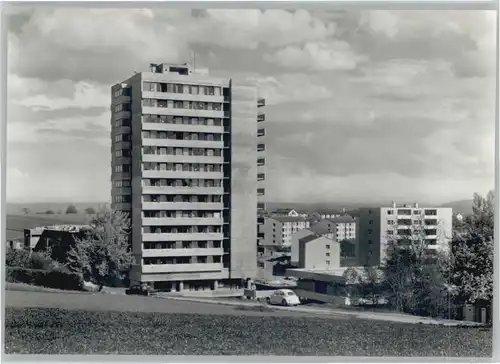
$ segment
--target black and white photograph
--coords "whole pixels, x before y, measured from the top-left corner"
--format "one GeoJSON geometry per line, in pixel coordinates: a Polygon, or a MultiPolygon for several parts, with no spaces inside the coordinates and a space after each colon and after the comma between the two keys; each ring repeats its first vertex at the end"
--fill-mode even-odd
{"type": "Polygon", "coordinates": [[[370,6],[298,3],[294,6],[187,3],[40,4],[19,2],[2,5],[5,44],[3,170],[5,186],[3,240],[3,352],[10,359],[41,355],[103,355],[166,356],[192,356],[202,361],[209,356],[240,357],[338,358],[492,358],[494,350],[493,327],[500,324],[494,291],[495,147],[498,62],[497,4],[465,7],[370,6]]]}

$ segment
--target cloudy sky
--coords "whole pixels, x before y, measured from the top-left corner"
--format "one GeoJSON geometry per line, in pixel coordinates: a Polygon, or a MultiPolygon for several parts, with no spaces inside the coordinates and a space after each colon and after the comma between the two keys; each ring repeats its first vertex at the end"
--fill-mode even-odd
{"type": "Polygon", "coordinates": [[[486,11],[370,11],[196,10],[166,9],[144,10],[120,9],[101,10],[46,8],[12,10],[9,39],[7,195],[10,202],[90,202],[110,200],[110,86],[128,77],[135,71],[147,70],[149,62],[186,62],[193,51],[197,53],[197,65],[208,68],[213,75],[254,79],[268,103],[266,128],[268,151],[267,194],[270,201],[295,202],[373,202],[399,200],[441,203],[468,198],[476,191],[483,193],[493,187],[494,159],[495,47],[495,13],[486,11]]]}

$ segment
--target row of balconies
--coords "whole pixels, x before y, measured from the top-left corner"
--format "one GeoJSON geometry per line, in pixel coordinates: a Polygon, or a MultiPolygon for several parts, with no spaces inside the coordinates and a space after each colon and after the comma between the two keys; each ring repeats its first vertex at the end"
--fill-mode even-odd
{"type": "Polygon", "coordinates": [[[142,159],[143,162],[160,162],[184,163],[207,164],[221,164],[225,163],[223,156],[199,156],[191,155],[193,156],[179,155],[157,154],[143,154],[142,159]]]}
{"type": "Polygon", "coordinates": [[[161,115],[184,116],[193,117],[218,118],[225,118],[230,117],[230,111],[214,110],[194,109],[174,108],[170,108],[150,106],[143,106],[142,109],[143,114],[156,114],[161,115]]]}
{"type": "Polygon", "coordinates": [[[216,141],[210,140],[173,139],[172,139],[143,138],[142,143],[143,146],[148,146],[171,147],[183,147],[215,149],[225,149],[226,145],[223,140],[216,141]]]}
{"type": "Polygon", "coordinates": [[[193,264],[153,264],[147,265],[145,264],[141,266],[142,273],[151,273],[179,273],[202,272],[206,272],[223,271],[223,263],[195,263],[193,264]]]}
{"type": "Polygon", "coordinates": [[[218,134],[222,134],[228,132],[224,126],[204,125],[177,124],[159,123],[142,123],[142,130],[159,131],[187,132],[200,132],[218,134]]]}
{"type": "Polygon", "coordinates": [[[142,217],[142,226],[203,226],[208,225],[219,226],[224,224],[224,218],[188,218],[166,217],[142,217]]]}
{"type": "Polygon", "coordinates": [[[223,240],[225,235],[222,232],[218,233],[142,233],[142,242],[158,242],[181,241],[198,241],[219,240],[223,240]]]}
{"type": "Polygon", "coordinates": [[[142,257],[175,257],[208,256],[222,256],[224,253],[223,248],[193,248],[189,249],[142,249],[142,257]]]}
{"type": "Polygon", "coordinates": [[[142,170],[142,178],[152,178],[175,179],[212,179],[221,180],[227,178],[222,171],[220,172],[213,172],[191,171],[177,171],[155,170],[142,170]]]}
{"type": "Polygon", "coordinates": [[[225,192],[223,187],[184,187],[162,186],[142,186],[142,194],[176,194],[197,195],[195,194],[204,195],[223,195],[225,192]]]}
{"type": "Polygon", "coordinates": [[[224,203],[220,202],[219,203],[181,202],[142,202],[142,210],[166,210],[183,211],[187,210],[194,211],[198,210],[207,211],[209,210],[214,211],[220,211],[225,209],[224,203]]]}

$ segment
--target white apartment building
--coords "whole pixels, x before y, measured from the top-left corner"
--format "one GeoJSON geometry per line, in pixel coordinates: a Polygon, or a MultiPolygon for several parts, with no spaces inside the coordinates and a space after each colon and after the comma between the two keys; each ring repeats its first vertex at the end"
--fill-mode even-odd
{"type": "Polygon", "coordinates": [[[409,205],[398,205],[394,202],[391,207],[364,208],[359,210],[359,224],[358,253],[360,265],[366,265],[377,266],[383,263],[386,255],[387,242],[396,241],[402,238],[422,239],[426,243],[429,254],[439,250],[445,251],[449,249],[452,236],[452,208],[421,207],[417,204],[409,205]]]}
{"type": "Polygon", "coordinates": [[[196,289],[216,289],[226,285],[237,285],[256,274],[257,209],[265,208],[261,199],[265,192],[258,183],[266,178],[263,172],[265,145],[257,140],[266,133],[259,123],[266,116],[257,109],[264,104],[258,99],[255,85],[237,80],[212,77],[194,72],[188,65],[162,64],[152,64],[149,72],[137,73],[126,80],[113,86],[111,91],[112,155],[112,208],[130,213],[131,219],[131,243],[136,263],[129,274],[132,282],[149,284],[160,290],[177,291],[196,289]]]}
{"type": "Polygon", "coordinates": [[[313,225],[323,228],[329,232],[333,233],[333,239],[337,241],[348,240],[356,240],[357,236],[357,223],[356,219],[350,216],[340,216],[331,218],[324,219],[313,225]]]}

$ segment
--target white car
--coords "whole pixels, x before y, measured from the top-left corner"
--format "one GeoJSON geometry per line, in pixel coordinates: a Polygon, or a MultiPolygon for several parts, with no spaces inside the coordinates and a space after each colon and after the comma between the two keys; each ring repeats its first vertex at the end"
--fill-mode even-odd
{"type": "Polygon", "coordinates": [[[298,296],[291,290],[287,289],[279,289],[271,294],[267,299],[268,304],[276,305],[289,306],[295,306],[300,305],[300,300],[298,296]]]}

